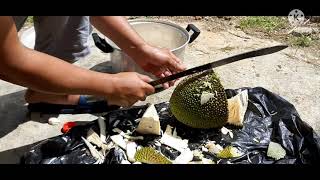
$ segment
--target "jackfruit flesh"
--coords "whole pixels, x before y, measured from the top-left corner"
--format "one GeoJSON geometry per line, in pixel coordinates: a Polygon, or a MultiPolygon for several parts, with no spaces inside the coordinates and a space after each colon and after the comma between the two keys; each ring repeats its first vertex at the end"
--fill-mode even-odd
{"type": "Polygon", "coordinates": [[[228,123],[234,125],[239,126],[243,126],[243,124],[244,116],[248,106],[248,91],[246,90],[242,91],[240,93],[233,97],[229,99],[228,100],[228,123]]]}
{"type": "Polygon", "coordinates": [[[173,162],[173,164],[187,164],[193,160],[194,154],[193,156],[193,151],[189,150],[191,149],[186,149],[185,151],[181,152],[181,153],[173,162]]]}
{"type": "Polygon", "coordinates": [[[126,142],[123,137],[124,136],[122,136],[120,134],[114,135],[109,138],[117,145],[123,149],[126,149],[126,142]]]}
{"type": "Polygon", "coordinates": [[[222,146],[218,145],[220,144],[216,144],[213,142],[208,142],[205,147],[209,150],[207,151],[211,153],[211,154],[215,154],[216,155],[220,153],[223,149],[222,146]]]}
{"type": "Polygon", "coordinates": [[[142,134],[148,134],[161,135],[161,129],[160,125],[159,116],[155,107],[152,103],[147,109],[143,115],[136,130],[138,132],[142,134]]]}
{"type": "Polygon", "coordinates": [[[286,152],[282,147],[281,145],[275,142],[272,142],[272,140],[269,144],[267,152],[267,156],[276,159],[274,160],[278,160],[284,158],[286,154],[286,152]]]}
{"type": "Polygon", "coordinates": [[[134,157],[136,153],[137,146],[138,145],[134,142],[131,141],[127,143],[126,150],[127,156],[129,161],[131,162],[135,162],[135,161],[134,157]]]}
{"type": "Polygon", "coordinates": [[[173,93],[170,99],[170,110],[177,120],[184,124],[193,128],[202,128],[204,129],[221,127],[227,123],[228,117],[228,110],[227,99],[226,94],[222,85],[219,79],[213,71],[209,71],[204,73],[194,75],[187,78],[183,80],[178,84],[173,93]]]}
{"type": "Polygon", "coordinates": [[[176,130],[172,133],[172,127],[169,125],[167,125],[165,133],[162,136],[160,140],[161,143],[173,148],[174,149],[179,150],[177,151],[184,152],[188,147],[188,141],[187,139],[183,139],[177,135],[176,130]]]}
{"type": "Polygon", "coordinates": [[[143,147],[139,149],[138,149],[134,157],[136,161],[148,164],[172,164],[172,162],[158,151],[150,147],[143,147]]]}

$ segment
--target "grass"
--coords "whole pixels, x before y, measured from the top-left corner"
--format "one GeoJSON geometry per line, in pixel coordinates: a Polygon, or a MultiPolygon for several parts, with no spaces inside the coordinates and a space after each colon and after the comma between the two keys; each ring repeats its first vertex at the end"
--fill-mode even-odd
{"type": "Polygon", "coordinates": [[[303,36],[305,35],[298,37],[291,37],[289,41],[290,43],[291,44],[295,46],[305,47],[309,47],[310,46],[312,42],[312,38],[308,36],[303,36]]]}
{"type": "Polygon", "coordinates": [[[293,46],[304,47],[308,47],[312,45],[315,41],[314,37],[302,35],[297,37],[292,35],[281,35],[282,33],[278,30],[284,29],[288,26],[288,22],[286,18],[282,18],[277,16],[250,16],[242,19],[240,21],[239,25],[242,30],[252,31],[254,32],[259,31],[265,33],[274,37],[278,36],[279,37],[285,37],[285,42],[293,46]]]}
{"type": "Polygon", "coordinates": [[[270,32],[281,29],[286,27],[287,23],[288,22],[280,17],[272,16],[250,16],[245,18],[240,21],[240,28],[243,29],[249,29],[247,28],[254,29],[258,29],[263,31],[270,32]]]}

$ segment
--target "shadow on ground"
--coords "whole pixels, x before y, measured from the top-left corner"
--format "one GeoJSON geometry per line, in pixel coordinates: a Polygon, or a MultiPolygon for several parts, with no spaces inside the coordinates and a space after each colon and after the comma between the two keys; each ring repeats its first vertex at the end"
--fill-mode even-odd
{"type": "MultiPolygon", "coordinates": [[[[26,90],[21,90],[23,91],[19,91],[6,95],[0,96],[0,139],[16,129],[19,125],[25,123],[29,121],[33,121],[41,123],[47,123],[47,118],[30,118],[30,114],[28,111],[24,97],[26,90]]],[[[20,159],[24,152],[29,151],[31,147],[35,145],[40,142],[35,143],[8,150],[0,152],[0,164],[6,164],[19,163],[20,159]]],[[[108,73],[112,73],[112,69],[109,61],[98,64],[91,68],[91,70],[101,72],[108,73]]],[[[50,113],[50,117],[56,117],[59,115],[51,114],[50,113]]],[[[83,120],[81,123],[85,123],[83,120]]]]}
{"type": "Polygon", "coordinates": [[[0,96],[0,138],[1,138],[15,129],[21,124],[27,121],[26,115],[28,114],[27,108],[25,105],[24,95],[26,90],[22,90],[24,91],[20,91],[2,96],[0,96]]]}
{"type": "Polygon", "coordinates": [[[25,152],[30,151],[31,148],[41,142],[41,141],[31,144],[27,145],[12,149],[0,152],[0,163],[3,164],[19,164],[21,160],[21,158],[25,152]]]}
{"type": "MultiPolygon", "coordinates": [[[[0,138],[1,138],[15,129],[21,124],[31,120],[29,116],[28,111],[24,97],[26,90],[24,90],[1,96],[0,97],[0,138]]],[[[91,70],[101,72],[108,73],[112,73],[112,70],[110,62],[103,62],[91,68],[91,70]]],[[[42,123],[47,123],[47,119],[43,118],[38,118],[40,119],[31,119],[34,121],[42,123]]],[[[51,117],[56,116],[58,115],[51,115],[51,117]]]]}

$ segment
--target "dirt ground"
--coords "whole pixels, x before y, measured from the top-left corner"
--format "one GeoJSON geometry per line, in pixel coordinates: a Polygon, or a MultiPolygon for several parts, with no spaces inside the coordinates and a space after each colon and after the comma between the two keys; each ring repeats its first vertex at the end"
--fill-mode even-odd
{"type": "MultiPolygon", "coordinates": [[[[280,52],[266,56],[248,59],[232,64],[220,67],[215,70],[220,77],[225,88],[256,87],[263,87],[281,96],[290,102],[295,106],[303,121],[307,122],[318,133],[320,133],[320,113],[319,108],[320,100],[320,58],[318,41],[315,41],[311,46],[307,47],[292,46],[280,52]]],[[[97,115],[86,114],[78,115],[44,115],[40,117],[36,115],[28,117],[26,108],[24,105],[23,95],[25,88],[1,81],[0,82],[0,163],[17,163],[22,153],[36,143],[44,139],[52,137],[60,134],[60,129],[65,121],[79,121],[84,122],[91,121],[97,118],[97,115]],[[61,121],[60,125],[52,126],[47,123],[48,118],[53,116],[58,117],[61,121]]],[[[191,23],[196,25],[201,31],[200,36],[192,43],[188,45],[185,53],[184,62],[188,67],[192,67],[203,64],[246,51],[278,44],[286,43],[286,38],[284,37],[266,35],[265,33],[252,30],[244,30],[238,27],[242,17],[224,17],[220,18],[216,17],[189,17],[130,17],[133,18],[144,18],[159,19],[173,22],[183,27],[191,23]]],[[[92,48],[92,52],[90,56],[77,62],[76,65],[90,69],[102,71],[108,71],[106,64],[109,60],[109,56],[100,52],[90,39],[90,44],[92,48]]],[[[148,97],[145,102],[138,102],[136,105],[147,103],[158,103],[169,100],[174,87],[170,89],[148,97]]],[[[286,31],[291,28],[285,27],[282,31],[286,31]]],[[[317,25],[314,26],[319,29],[317,25]]]]}

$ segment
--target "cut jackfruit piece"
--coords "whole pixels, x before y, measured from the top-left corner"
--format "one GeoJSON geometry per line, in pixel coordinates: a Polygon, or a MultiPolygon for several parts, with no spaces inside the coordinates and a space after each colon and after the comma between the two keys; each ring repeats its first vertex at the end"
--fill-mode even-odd
{"type": "Polygon", "coordinates": [[[93,131],[94,130],[90,128],[88,132],[87,133],[87,137],[86,139],[90,142],[98,146],[98,147],[102,147],[104,145],[98,134],[93,131]]]}
{"type": "Polygon", "coordinates": [[[120,164],[132,164],[127,160],[122,160],[120,164]]]}
{"type": "Polygon", "coordinates": [[[90,152],[93,157],[97,160],[98,164],[102,163],[105,157],[93,146],[90,142],[83,137],[81,136],[82,139],[86,145],[88,147],[90,152]]]}
{"type": "Polygon", "coordinates": [[[194,75],[187,78],[180,82],[175,89],[170,99],[170,110],[177,120],[186,125],[195,128],[202,128],[204,129],[221,127],[227,123],[228,117],[228,112],[227,97],[223,87],[219,79],[213,71],[207,71],[207,72],[194,75]],[[207,95],[202,95],[202,106],[201,103],[201,98],[196,94],[201,94],[205,91],[207,95]],[[204,81],[208,85],[203,86],[204,81]],[[209,88],[209,82],[211,85],[209,88]]]}
{"type": "Polygon", "coordinates": [[[193,157],[193,152],[189,149],[184,150],[186,151],[181,152],[181,153],[173,162],[173,164],[187,164],[192,161],[194,156],[193,157]]]}
{"type": "Polygon", "coordinates": [[[218,144],[216,144],[212,142],[208,142],[205,147],[209,149],[208,150],[211,154],[215,154],[216,155],[220,153],[223,149],[223,147],[218,144]]]}
{"type": "Polygon", "coordinates": [[[248,91],[246,90],[242,91],[240,93],[233,97],[229,99],[228,100],[228,123],[234,125],[239,126],[243,126],[244,115],[245,115],[248,105],[248,91]]]}
{"type": "Polygon", "coordinates": [[[150,147],[143,147],[138,150],[137,151],[135,155],[135,159],[136,161],[148,164],[172,164],[172,162],[167,158],[159,152],[156,150],[150,147]]]}
{"type": "Polygon", "coordinates": [[[172,131],[172,127],[169,125],[167,125],[165,133],[162,136],[160,140],[161,143],[171,147],[181,152],[184,152],[188,147],[188,140],[186,139],[181,139],[181,137],[177,136],[175,132],[175,136],[173,136],[172,131]]]}
{"type": "Polygon", "coordinates": [[[87,134],[86,140],[87,140],[91,143],[96,145],[97,146],[101,148],[102,155],[104,156],[106,155],[106,151],[108,151],[113,147],[111,146],[103,143],[103,142],[100,137],[99,137],[97,133],[96,133],[90,128],[87,134]]]}
{"type": "Polygon", "coordinates": [[[242,154],[238,149],[232,146],[228,146],[225,148],[219,153],[217,155],[218,158],[231,158],[240,157],[242,154]]]}
{"type": "Polygon", "coordinates": [[[114,142],[114,143],[120,147],[125,150],[126,148],[126,141],[124,140],[122,135],[118,134],[119,135],[114,135],[109,138],[114,142]]]}
{"type": "Polygon", "coordinates": [[[286,152],[279,143],[273,142],[271,141],[269,144],[267,152],[267,156],[273,158],[277,160],[284,158],[286,154],[286,152]]]}
{"type": "Polygon", "coordinates": [[[140,140],[144,140],[144,137],[142,136],[133,136],[127,135],[132,133],[130,131],[126,133],[125,133],[121,130],[119,128],[115,128],[111,131],[118,133],[126,139],[129,140],[133,141],[140,140]]]}
{"type": "Polygon", "coordinates": [[[161,129],[160,125],[159,116],[155,107],[154,104],[151,104],[147,109],[143,115],[136,130],[138,132],[142,134],[148,134],[161,135],[161,129]]]}
{"type": "Polygon", "coordinates": [[[193,151],[193,155],[194,159],[198,159],[201,160],[205,157],[204,156],[201,151],[196,149],[196,150],[193,151]]]}
{"type": "Polygon", "coordinates": [[[126,149],[126,153],[129,161],[131,162],[135,162],[135,159],[134,159],[137,149],[137,144],[134,142],[131,141],[127,143],[126,149]]]}
{"type": "Polygon", "coordinates": [[[229,134],[229,135],[233,140],[233,135],[232,131],[224,127],[221,128],[221,133],[225,135],[228,134],[229,134]]]}
{"type": "Polygon", "coordinates": [[[100,138],[104,144],[105,142],[106,144],[106,129],[105,118],[103,117],[99,117],[98,119],[98,123],[100,131],[100,138]]]}

